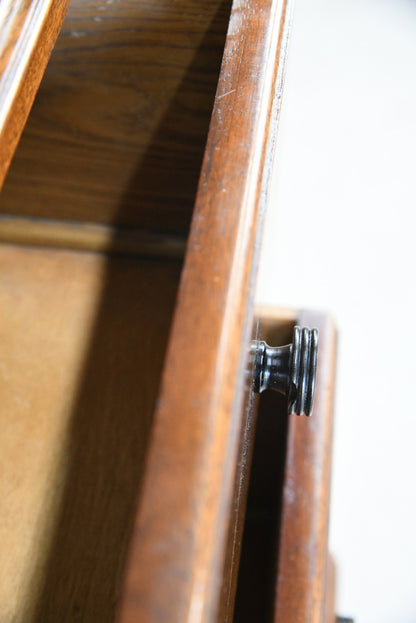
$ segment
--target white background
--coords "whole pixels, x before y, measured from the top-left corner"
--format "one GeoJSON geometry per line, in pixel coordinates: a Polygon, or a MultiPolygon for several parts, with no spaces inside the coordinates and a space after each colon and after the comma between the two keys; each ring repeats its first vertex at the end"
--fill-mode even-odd
{"type": "Polygon", "coordinates": [[[331,511],[330,544],[338,565],[338,613],[354,616],[357,623],[416,623],[416,323],[415,319],[416,213],[416,0],[297,0],[293,24],[270,210],[268,214],[258,294],[259,303],[327,310],[334,316],[340,333],[331,511]]]}

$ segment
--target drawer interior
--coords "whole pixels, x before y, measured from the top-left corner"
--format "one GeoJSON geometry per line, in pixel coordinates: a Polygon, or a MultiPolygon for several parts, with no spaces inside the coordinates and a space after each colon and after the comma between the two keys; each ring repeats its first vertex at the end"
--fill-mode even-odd
{"type": "Polygon", "coordinates": [[[1,213],[6,214],[138,227],[148,230],[184,233],[188,231],[219,74],[232,0],[177,0],[173,2],[141,0],[72,0],[25,129],[7,177],[1,197],[1,213]]]}
{"type": "Polygon", "coordinates": [[[0,340],[1,344],[0,453],[0,617],[1,623],[40,621],[113,621],[130,531],[139,494],[143,464],[180,271],[180,262],[146,260],[129,257],[106,257],[100,254],[2,244],[0,248],[0,340]]]}

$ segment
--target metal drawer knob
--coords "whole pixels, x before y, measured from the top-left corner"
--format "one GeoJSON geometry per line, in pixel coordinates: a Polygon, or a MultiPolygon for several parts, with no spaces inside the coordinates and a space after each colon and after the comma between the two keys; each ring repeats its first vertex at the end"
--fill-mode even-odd
{"type": "Polygon", "coordinates": [[[282,347],[272,347],[263,341],[252,342],[255,353],[253,388],[255,392],[260,393],[267,389],[272,389],[287,396],[288,402],[288,414],[311,415],[314,397],[317,361],[318,339],[318,329],[301,328],[295,325],[293,333],[293,343],[282,347]]]}

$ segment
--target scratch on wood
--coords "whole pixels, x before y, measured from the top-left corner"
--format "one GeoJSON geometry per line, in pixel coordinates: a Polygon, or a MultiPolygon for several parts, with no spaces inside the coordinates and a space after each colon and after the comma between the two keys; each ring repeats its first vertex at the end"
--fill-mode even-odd
{"type": "Polygon", "coordinates": [[[219,100],[228,95],[236,91],[236,89],[231,89],[233,90],[227,91],[227,92],[222,94],[218,96],[217,95],[217,100],[219,100]]]}

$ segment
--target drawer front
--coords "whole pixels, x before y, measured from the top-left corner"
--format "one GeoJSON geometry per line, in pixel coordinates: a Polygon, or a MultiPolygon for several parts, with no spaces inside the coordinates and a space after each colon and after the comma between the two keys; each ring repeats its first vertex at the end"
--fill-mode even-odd
{"type": "Polygon", "coordinates": [[[290,13],[286,2],[267,0],[254,7],[251,2],[233,2],[223,60],[199,184],[185,261],[165,364],[141,499],[135,525],[119,619],[123,623],[137,621],[189,621],[212,622],[217,620],[223,587],[223,570],[227,547],[238,451],[244,420],[243,401],[247,379],[246,368],[254,314],[254,290],[263,215],[265,207],[281,92],[290,13]]]}

